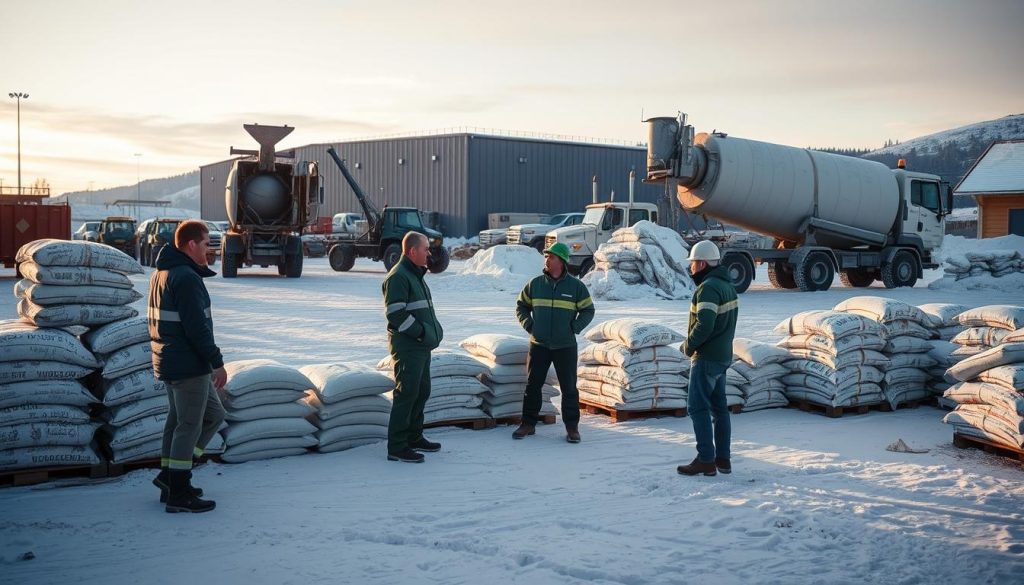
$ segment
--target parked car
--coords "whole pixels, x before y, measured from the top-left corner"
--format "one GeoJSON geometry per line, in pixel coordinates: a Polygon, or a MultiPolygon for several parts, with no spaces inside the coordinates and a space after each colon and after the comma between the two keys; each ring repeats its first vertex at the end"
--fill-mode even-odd
{"type": "Polygon", "coordinates": [[[74,240],[97,241],[97,236],[101,221],[86,221],[81,225],[77,231],[73,233],[72,238],[74,240]]]}
{"type": "Polygon", "coordinates": [[[514,225],[507,229],[507,244],[512,245],[521,244],[533,247],[539,251],[543,250],[545,246],[545,237],[547,233],[558,228],[577,225],[581,223],[585,214],[581,212],[574,212],[554,215],[542,223],[514,225]]]}
{"type": "Polygon", "coordinates": [[[174,245],[174,234],[179,224],[185,220],[174,218],[155,218],[145,220],[139,228],[142,232],[139,238],[139,244],[140,248],[139,257],[141,264],[148,266],[154,266],[159,253],[164,245],[174,245]]]}
{"type": "Polygon", "coordinates": [[[211,266],[215,265],[217,257],[219,257],[221,250],[221,243],[223,236],[223,231],[218,224],[218,222],[206,221],[207,226],[209,230],[210,243],[208,248],[209,252],[207,256],[207,263],[211,266]]]}
{"type": "Polygon", "coordinates": [[[104,219],[100,224],[97,231],[97,241],[120,250],[132,257],[138,259],[138,240],[136,234],[136,220],[130,217],[120,216],[112,216],[104,219]]]}

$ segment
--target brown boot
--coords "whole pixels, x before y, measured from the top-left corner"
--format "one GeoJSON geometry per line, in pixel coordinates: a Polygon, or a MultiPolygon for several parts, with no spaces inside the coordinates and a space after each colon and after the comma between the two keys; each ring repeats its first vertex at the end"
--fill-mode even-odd
{"type": "Polygon", "coordinates": [[[731,474],[731,460],[727,459],[716,458],[715,463],[718,471],[723,474],[731,474]]]}
{"type": "Polygon", "coordinates": [[[523,422],[512,434],[513,439],[519,440],[531,435],[535,435],[535,425],[529,423],[523,422]]]}
{"type": "Polygon", "coordinates": [[[578,443],[582,440],[577,426],[567,427],[567,431],[566,438],[567,442],[572,443],[578,443]]]}
{"type": "Polygon", "coordinates": [[[682,475],[694,476],[700,474],[707,476],[715,476],[717,473],[715,462],[702,462],[696,457],[690,464],[677,466],[677,472],[682,475]]]}

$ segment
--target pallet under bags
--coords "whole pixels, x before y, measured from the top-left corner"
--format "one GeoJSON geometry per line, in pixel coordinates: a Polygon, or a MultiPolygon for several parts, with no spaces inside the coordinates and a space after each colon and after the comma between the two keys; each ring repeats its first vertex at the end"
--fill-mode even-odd
{"type": "Polygon", "coordinates": [[[582,401],[617,410],[644,410],[686,408],[688,377],[689,361],[676,346],[684,340],[684,336],[669,327],[636,319],[615,319],[598,324],[587,332],[586,338],[595,344],[580,351],[578,373],[578,387],[582,401]]]}
{"type": "Polygon", "coordinates": [[[313,385],[304,402],[316,411],[306,418],[320,430],[315,433],[319,452],[335,452],[386,440],[391,406],[391,402],[383,395],[393,390],[395,384],[388,376],[359,364],[337,363],[308,365],[300,368],[300,372],[307,376],[313,385]]]}
{"type": "Polygon", "coordinates": [[[744,383],[738,386],[742,394],[742,411],[753,411],[788,406],[788,400],[785,394],[785,384],[782,379],[791,372],[783,363],[791,359],[789,352],[782,348],[766,343],[743,338],[735,338],[733,344],[734,361],[730,369],[745,379],[744,383]]]}
{"type": "Polygon", "coordinates": [[[266,359],[253,359],[226,363],[227,381],[219,394],[226,411],[227,427],[223,430],[224,448],[220,458],[226,462],[235,463],[302,454],[319,443],[314,433],[318,429],[305,418],[315,410],[304,401],[306,391],[314,387],[313,382],[297,369],[266,359]]]}
{"type": "MultiPolygon", "coordinates": [[[[481,383],[478,377],[488,370],[488,366],[482,361],[467,353],[448,350],[436,350],[431,353],[430,368],[431,392],[424,409],[424,421],[426,425],[450,422],[458,422],[489,418],[482,408],[484,394],[489,391],[488,387],[481,383]]],[[[377,368],[392,377],[394,365],[392,358],[388,356],[377,363],[377,368]]]]}
{"type": "MultiPolygon", "coordinates": [[[[488,389],[482,396],[482,410],[495,419],[519,417],[522,413],[523,401],[528,375],[527,364],[529,349],[529,341],[526,337],[498,334],[477,334],[460,342],[460,346],[484,363],[487,369],[477,377],[488,389]]],[[[560,395],[559,390],[549,383],[545,383],[542,388],[541,416],[555,415],[558,411],[552,400],[560,395]]]]}

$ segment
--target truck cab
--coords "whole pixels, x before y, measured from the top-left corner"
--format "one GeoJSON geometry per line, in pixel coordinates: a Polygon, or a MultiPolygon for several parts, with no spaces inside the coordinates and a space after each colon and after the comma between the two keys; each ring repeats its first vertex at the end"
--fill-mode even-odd
{"type": "Polygon", "coordinates": [[[138,259],[138,239],[136,233],[137,223],[134,218],[121,216],[112,216],[104,219],[98,227],[96,241],[108,245],[124,252],[133,258],[138,259]]]}
{"type": "Polygon", "coordinates": [[[506,233],[506,240],[509,245],[521,244],[531,246],[541,252],[545,247],[545,236],[551,231],[559,228],[581,224],[585,214],[577,212],[553,215],[538,223],[523,224],[510,226],[506,233]]]}
{"type": "Polygon", "coordinates": [[[336,213],[332,219],[332,233],[346,233],[353,234],[357,232],[357,222],[362,219],[362,215],[358,213],[336,213]]]}
{"type": "Polygon", "coordinates": [[[607,242],[616,230],[631,226],[644,219],[658,224],[658,213],[657,206],[651,203],[608,202],[588,205],[585,213],[579,225],[558,228],[548,233],[545,239],[545,247],[549,247],[557,242],[565,243],[570,250],[569,270],[582,276],[591,270],[594,265],[593,254],[601,244],[607,242]]]}
{"type": "Polygon", "coordinates": [[[952,211],[951,193],[947,185],[943,185],[939,176],[897,169],[893,171],[898,181],[901,199],[904,203],[902,210],[902,234],[920,236],[923,253],[930,255],[931,251],[941,246],[945,232],[944,217],[952,211]]]}

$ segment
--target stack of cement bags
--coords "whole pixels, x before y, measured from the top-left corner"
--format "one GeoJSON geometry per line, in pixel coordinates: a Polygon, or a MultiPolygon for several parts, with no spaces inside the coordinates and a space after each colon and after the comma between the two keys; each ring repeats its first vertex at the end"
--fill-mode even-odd
{"type": "MultiPolygon", "coordinates": [[[[476,420],[489,418],[482,408],[483,396],[490,390],[477,378],[488,369],[487,365],[467,353],[445,350],[436,350],[431,353],[430,368],[430,396],[424,408],[424,422],[428,425],[476,420]]],[[[377,363],[377,368],[393,376],[394,364],[390,355],[377,363]]]]}
{"type": "Polygon", "coordinates": [[[619,411],[685,408],[687,404],[687,377],[689,362],[675,346],[685,338],[671,328],[637,319],[624,318],[602,322],[588,331],[585,338],[595,343],[583,349],[579,357],[578,384],[580,400],[619,411]]]}
{"type": "Polygon", "coordinates": [[[238,360],[225,364],[228,380],[220,393],[226,412],[227,428],[222,432],[225,448],[221,457],[224,461],[233,463],[302,454],[319,443],[314,434],[318,429],[305,419],[315,410],[305,400],[306,391],[314,387],[313,383],[297,369],[267,359],[238,360]]]}
{"type": "Polygon", "coordinates": [[[998,278],[1017,273],[1024,273],[1024,262],[1019,251],[1015,250],[989,250],[987,251],[973,251],[960,255],[954,255],[946,258],[944,269],[945,277],[954,279],[956,281],[979,276],[989,276],[998,278]]]}
{"type": "Polygon", "coordinates": [[[774,331],[788,335],[777,346],[787,349],[792,358],[784,364],[792,371],[781,379],[786,385],[786,398],[832,407],[843,407],[878,404],[886,399],[880,385],[885,377],[882,371],[888,364],[888,359],[879,351],[885,347],[882,325],[861,315],[832,311],[814,310],[799,313],[777,325],[774,331]]]}
{"type": "Polygon", "coordinates": [[[957,316],[969,308],[963,305],[947,303],[932,303],[917,306],[931,319],[927,326],[932,330],[932,339],[928,341],[931,347],[928,353],[929,357],[935,360],[936,364],[928,369],[929,378],[927,386],[932,395],[936,397],[939,405],[948,409],[954,408],[955,404],[951,403],[942,396],[945,390],[949,388],[950,383],[945,380],[945,373],[947,369],[965,357],[962,352],[958,352],[959,345],[950,341],[966,328],[957,321],[957,316]]]}
{"type": "Polygon", "coordinates": [[[792,358],[788,351],[770,344],[743,338],[734,338],[733,348],[734,361],[730,369],[745,378],[746,382],[739,387],[742,393],[742,411],[754,411],[769,408],[784,407],[788,405],[783,378],[791,372],[783,363],[792,358]]]}
{"type": "Polygon", "coordinates": [[[393,391],[394,382],[383,374],[361,365],[340,363],[336,364],[318,364],[306,366],[299,369],[313,384],[312,389],[307,392],[306,403],[316,411],[307,417],[317,428],[318,450],[322,452],[335,452],[386,440],[391,404],[384,394],[393,391]]]}
{"type": "Polygon", "coordinates": [[[965,324],[982,323],[1018,328],[1006,336],[1001,344],[960,361],[948,370],[947,377],[953,384],[945,393],[945,397],[957,404],[955,410],[946,415],[943,421],[953,425],[957,433],[990,441],[1020,450],[1024,445],[1024,307],[991,306],[971,310],[961,315],[965,324]]]}
{"type": "Polygon", "coordinates": [[[882,387],[890,406],[894,409],[904,402],[920,400],[931,396],[928,384],[930,377],[929,370],[938,362],[927,354],[933,347],[929,340],[933,334],[931,329],[932,319],[919,308],[897,300],[873,296],[857,296],[837,304],[835,310],[864,316],[881,324],[883,329],[882,335],[885,342],[882,352],[888,359],[884,374],[882,387]]]}
{"type": "MultiPolygon", "coordinates": [[[[527,360],[529,349],[529,340],[523,337],[499,334],[477,334],[460,342],[460,346],[483,363],[487,368],[479,377],[488,390],[483,396],[482,408],[490,416],[497,419],[521,416],[527,379],[527,360]]],[[[542,396],[541,415],[555,415],[557,411],[551,400],[559,395],[559,391],[547,382],[542,388],[542,396]]]]}
{"type": "Polygon", "coordinates": [[[679,234],[671,229],[659,226],[648,221],[641,221],[631,227],[618,230],[613,234],[609,242],[602,244],[595,253],[595,271],[584,279],[598,298],[614,298],[610,296],[619,282],[629,285],[644,284],[653,288],[658,296],[670,299],[688,299],[695,287],[688,269],[688,246],[679,234]]]}
{"type": "Polygon", "coordinates": [[[13,470],[40,467],[98,464],[100,460],[92,443],[98,424],[89,415],[90,406],[99,401],[77,380],[95,371],[99,364],[74,335],[62,330],[41,328],[15,321],[0,321],[0,470],[13,470]]]}
{"type": "Polygon", "coordinates": [[[139,313],[128,305],[142,297],[134,288],[126,275],[143,273],[141,265],[128,255],[112,247],[92,242],[44,239],[32,242],[21,247],[17,253],[16,260],[25,279],[16,284],[15,293],[20,299],[17,306],[18,314],[25,320],[35,325],[45,327],[61,327],[74,325],[95,326],[135,316],[139,313]]]}

